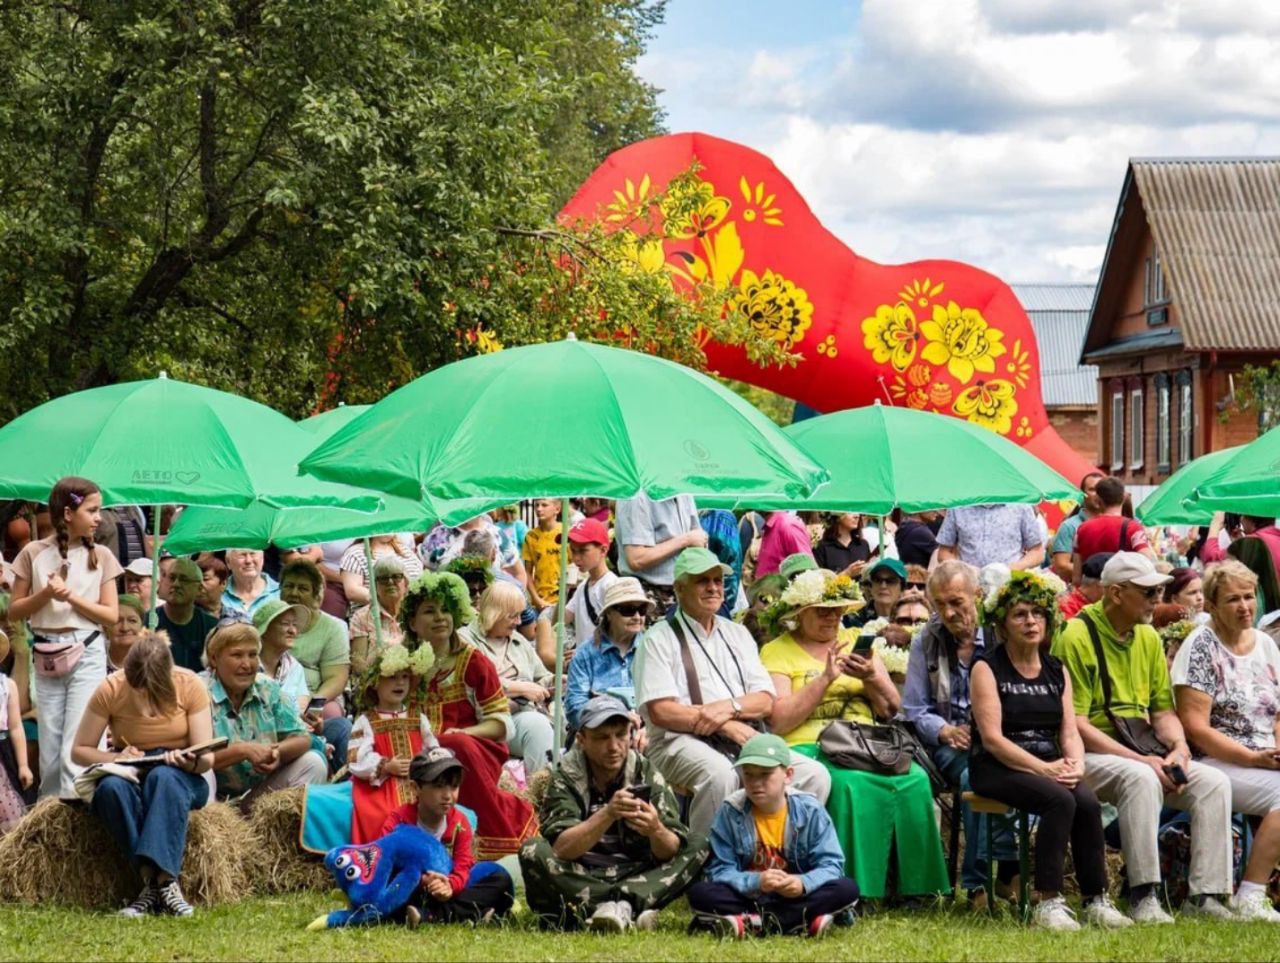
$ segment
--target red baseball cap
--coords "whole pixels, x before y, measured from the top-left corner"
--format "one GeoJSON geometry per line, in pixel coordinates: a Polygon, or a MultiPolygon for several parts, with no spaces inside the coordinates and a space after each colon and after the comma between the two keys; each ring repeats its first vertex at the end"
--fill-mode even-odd
{"type": "Polygon", "coordinates": [[[592,543],[601,545],[607,549],[611,543],[607,527],[599,520],[592,518],[585,518],[570,529],[568,538],[572,542],[583,544],[588,544],[592,543]]]}

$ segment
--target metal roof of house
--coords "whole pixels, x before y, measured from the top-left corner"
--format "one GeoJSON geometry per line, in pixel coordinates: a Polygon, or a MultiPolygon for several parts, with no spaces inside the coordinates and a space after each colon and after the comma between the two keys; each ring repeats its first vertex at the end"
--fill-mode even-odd
{"type": "Polygon", "coordinates": [[[1273,351],[1280,347],[1280,157],[1180,158],[1131,158],[1122,188],[1094,308],[1099,327],[1086,335],[1090,350],[1104,344],[1114,307],[1129,279],[1129,264],[1111,265],[1113,249],[1123,251],[1132,243],[1142,210],[1159,252],[1167,286],[1176,305],[1183,339],[1188,350],[1273,351]]]}
{"type": "Polygon", "coordinates": [[[1027,313],[1036,335],[1040,359],[1042,392],[1046,406],[1071,405],[1095,405],[1097,401],[1097,367],[1079,364],[1081,348],[1088,325],[1094,290],[1094,285],[1074,283],[1020,283],[1010,285],[1027,313]]]}

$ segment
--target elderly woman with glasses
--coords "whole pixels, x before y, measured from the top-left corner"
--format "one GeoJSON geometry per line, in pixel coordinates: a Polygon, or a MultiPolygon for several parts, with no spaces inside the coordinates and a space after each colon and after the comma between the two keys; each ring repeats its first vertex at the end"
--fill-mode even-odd
{"type": "MultiPolygon", "coordinates": [[[[644,631],[652,604],[637,579],[624,576],[606,587],[596,631],[590,642],[579,646],[568,671],[565,707],[570,726],[577,730],[582,710],[591,698],[606,694],[618,697],[634,711],[634,686],[632,674],[637,642],[644,631]]],[[[634,740],[640,752],[648,742],[641,721],[635,716],[634,740]]]]}
{"type": "Polygon", "coordinates": [[[352,670],[357,674],[363,673],[377,657],[383,648],[403,642],[403,630],[400,623],[400,609],[408,589],[408,580],[402,560],[395,556],[383,556],[374,562],[374,577],[381,627],[381,646],[374,628],[372,604],[362,606],[353,612],[350,622],[350,653],[352,670]]]}
{"type": "Polygon", "coordinates": [[[870,604],[846,619],[846,625],[858,627],[879,619],[891,621],[895,605],[902,596],[907,584],[907,571],[901,562],[896,559],[882,559],[870,566],[866,573],[866,582],[869,588],[869,600],[870,604]]]}

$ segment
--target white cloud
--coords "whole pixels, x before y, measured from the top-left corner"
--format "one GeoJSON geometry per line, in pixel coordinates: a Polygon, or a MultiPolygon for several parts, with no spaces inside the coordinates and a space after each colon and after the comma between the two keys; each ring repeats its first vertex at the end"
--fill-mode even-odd
{"type": "Polygon", "coordinates": [[[864,0],[856,37],[815,38],[803,45],[771,46],[767,37],[717,46],[702,38],[700,49],[664,59],[660,42],[641,66],[646,77],[669,92],[664,97],[675,127],[726,136],[763,151],[791,178],[824,224],[861,254],[887,263],[943,256],[965,260],[1010,280],[1094,280],[1104,252],[1127,159],[1132,156],[1280,154],[1280,4],[1255,0],[1225,3],[1204,0],[935,0],[864,0]]]}

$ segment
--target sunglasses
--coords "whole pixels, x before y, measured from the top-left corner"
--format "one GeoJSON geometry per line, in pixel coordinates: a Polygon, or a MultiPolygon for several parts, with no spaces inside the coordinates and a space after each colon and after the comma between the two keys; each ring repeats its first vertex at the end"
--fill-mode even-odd
{"type": "Polygon", "coordinates": [[[894,623],[901,626],[912,626],[924,620],[907,617],[897,617],[894,619],[894,623]]]}
{"type": "Polygon", "coordinates": [[[885,585],[899,584],[901,580],[894,575],[882,576],[878,575],[872,577],[870,580],[872,584],[885,585]]]}
{"type": "Polygon", "coordinates": [[[387,586],[394,586],[406,577],[398,575],[392,575],[390,576],[383,576],[377,577],[376,582],[378,585],[387,586]]]}
{"type": "Polygon", "coordinates": [[[907,582],[905,586],[909,589],[924,591],[926,587],[926,583],[922,582],[907,582]]]}
{"type": "Polygon", "coordinates": [[[614,606],[613,610],[625,617],[633,617],[639,615],[646,614],[648,610],[648,604],[635,603],[633,604],[622,604],[614,606]]]}
{"type": "Polygon", "coordinates": [[[1143,587],[1137,585],[1131,584],[1128,586],[1141,594],[1145,598],[1149,600],[1157,597],[1162,590],[1160,586],[1143,587]]]}
{"type": "Polygon", "coordinates": [[[252,620],[246,615],[242,613],[237,612],[232,614],[221,617],[215,625],[215,630],[242,624],[252,624],[252,620]]]}

